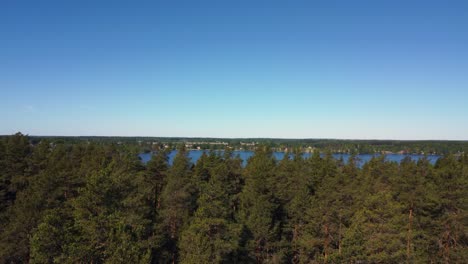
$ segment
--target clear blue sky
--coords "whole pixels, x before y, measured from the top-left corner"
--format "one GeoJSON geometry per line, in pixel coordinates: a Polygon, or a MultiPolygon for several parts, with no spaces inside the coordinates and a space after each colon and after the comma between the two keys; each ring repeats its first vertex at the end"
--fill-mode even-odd
{"type": "Polygon", "coordinates": [[[10,134],[19,131],[33,135],[91,135],[319,138],[402,139],[468,139],[468,1],[218,1],[37,1],[3,0],[0,4],[0,134],[10,134]]]}

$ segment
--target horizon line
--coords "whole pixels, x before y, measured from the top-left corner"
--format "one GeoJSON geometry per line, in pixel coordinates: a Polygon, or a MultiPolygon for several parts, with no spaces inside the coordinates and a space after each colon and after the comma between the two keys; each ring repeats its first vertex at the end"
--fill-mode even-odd
{"type": "Polygon", "coordinates": [[[468,139],[392,139],[388,138],[382,139],[372,138],[368,139],[358,138],[323,138],[319,137],[315,138],[311,137],[310,138],[278,137],[222,137],[200,136],[139,136],[130,136],[108,135],[42,135],[24,134],[19,131],[12,134],[4,134],[0,135],[0,137],[9,136],[19,133],[27,136],[34,137],[77,137],[75,138],[84,137],[102,137],[109,138],[113,137],[120,138],[158,138],[197,139],[250,139],[257,139],[261,140],[268,139],[294,140],[326,140],[361,141],[445,141],[464,142],[468,142],[468,139]]]}

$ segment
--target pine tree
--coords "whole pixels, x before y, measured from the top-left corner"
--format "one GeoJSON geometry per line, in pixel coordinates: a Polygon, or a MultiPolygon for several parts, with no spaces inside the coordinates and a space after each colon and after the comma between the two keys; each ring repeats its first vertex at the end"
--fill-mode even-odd
{"type": "Polygon", "coordinates": [[[239,216],[240,222],[244,224],[248,233],[247,250],[257,262],[273,261],[277,257],[277,243],[279,239],[280,232],[280,216],[278,213],[279,203],[272,192],[274,183],[272,182],[275,174],[275,161],[272,157],[270,149],[266,147],[259,147],[254,156],[249,159],[245,172],[245,185],[240,197],[240,207],[239,216]]]}
{"type": "Polygon", "coordinates": [[[180,241],[181,263],[231,263],[237,261],[237,253],[240,241],[240,234],[242,230],[242,226],[234,222],[232,208],[230,206],[231,200],[229,190],[226,186],[229,186],[230,182],[229,174],[231,174],[226,160],[220,160],[208,171],[211,176],[208,182],[203,183],[201,195],[198,200],[198,208],[192,220],[186,229],[182,232],[180,241]]]}
{"type": "Polygon", "coordinates": [[[412,161],[410,157],[405,157],[400,163],[398,176],[394,178],[393,185],[394,195],[397,201],[401,203],[404,209],[402,213],[406,219],[406,263],[423,262],[430,262],[430,255],[431,241],[434,235],[433,233],[434,227],[431,223],[433,218],[437,212],[436,193],[434,189],[434,185],[429,182],[433,176],[432,167],[427,159],[422,159],[417,162],[412,161]]]}
{"type": "Polygon", "coordinates": [[[435,181],[440,203],[440,215],[437,219],[438,233],[438,237],[437,242],[439,246],[438,254],[444,263],[458,263],[462,262],[468,258],[467,250],[468,242],[468,236],[466,232],[466,226],[468,226],[468,169],[468,165],[464,156],[458,159],[451,155],[438,160],[436,165],[437,175],[435,181]]]}
{"type": "Polygon", "coordinates": [[[73,241],[75,233],[73,233],[73,216],[66,210],[69,209],[65,207],[63,208],[59,208],[47,210],[31,238],[30,243],[31,250],[30,263],[62,263],[66,262],[66,258],[64,255],[64,247],[73,241]]]}
{"type": "Polygon", "coordinates": [[[14,203],[9,209],[9,220],[3,230],[0,240],[1,249],[0,252],[1,259],[10,259],[7,261],[20,262],[28,261],[30,252],[29,241],[41,219],[44,210],[60,207],[64,200],[62,190],[64,183],[62,176],[68,173],[66,157],[64,154],[66,150],[63,146],[59,146],[54,149],[52,153],[48,154],[48,148],[39,145],[28,158],[28,165],[24,169],[23,175],[17,178],[18,180],[13,179],[17,186],[24,186],[16,190],[14,203]]]}
{"type": "Polygon", "coordinates": [[[401,263],[406,261],[406,240],[405,219],[401,213],[403,206],[394,200],[390,192],[383,189],[382,191],[369,195],[365,200],[360,210],[356,212],[351,220],[352,224],[346,232],[343,241],[343,259],[352,263],[401,263]]]}
{"type": "Polygon", "coordinates": [[[281,245],[286,254],[285,258],[295,263],[299,261],[305,253],[303,248],[300,244],[303,237],[305,226],[308,220],[305,213],[312,204],[312,194],[313,188],[312,178],[306,174],[306,163],[302,156],[300,149],[295,149],[293,153],[293,159],[289,158],[290,154],[286,153],[284,158],[279,163],[275,177],[275,195],[278,199],[280,204],[280,212],[282,224],[282,241],[281,245]]]}
{"type": "Polygon", "coordinates": [[[342,259],[353,262],[390,263],[398,263],[406,261],[407,257],[406,251],[407,233],[407,215],[403,206],[394,196],[392,190],[393,183],[398,175],[398,164],[394,162],[389,162],[385,160],[385,155],[373,158],[363,166],[362,171],[354,181],[352,181],[351,188],[355,190],[353,193],[353,205],[352,209],[356,211],[351,218],[349,226],[345,232],[342,243],[342,259]]]}
{"type": "Polygon", "coordinates": [[[116,256],[120,250],[131,250],[133,255],[132,260],[136,257],[142,258],[147,252],[138,251],[139,255],[135,255],[134,249],[139,249],[136,238],[136,231],[126,220],[124,212],[126,208],[125,203],[134,188],[132,183],[133,175],[140,173],[135,166],[134,160],[124,155],[113,155],[113,159],[106,168],[87,176],[86,185],[80,190],[79,196],[72,201],[74,220],[74,228],[76,233],[75,240],[65,247],[65,251],[69,261],[74,262],[84,262],[103,263],[112,256],[116,256]],[[120,242],[125,241],[125,245],[120,242]]]}
{"type": "Polygon", "coordinates": [[[327,153],[323,159],[318,159],[316,155],[315,162],[309,162],[307,166],[315,166],[309,171],[315,171],[315,176],[320,178],[320,185],[310,199],[310,206],[304,211],[306,216],[306,223],[303,236],[300,241],[301,250],[306,253],[301,255],[300,262],[306,262],[314,261],[335,263],[343,260],[342,253],[344,234],[350,223],[350,219],[353,215],[354,197],[352,187],[354,175],[350,176],[345,173],[347,170],[357,174],[357,168],[355,168],[353,163],[345,165],[334,160],[331,153],[327,153]]]}
{"type": "Polygon", "coordinates": [[[20,133],[14,135],[6,138],[3,145],[2,166],[0,173],[0,212],[2,212],[13,203],[16,198],[16,193],[22,190],[27,186],[28,180],[25,173],[28,167],[28,157],[31,153],[31,149],[28,137],[20,133]]]}
{"type": "Polygon", "coordinates": [[[193,190],[191,165],[186,151],[185,146],[181,146],[174,160],[172,165],[168,171],[166,185],[162,191],[161,202],[161,212],[160,216],[162,220],[162,230],[165,230],[167,238],[164,246],[166,250],[160,254],[161,262],[174,262],[178,260],[178,250],[177,246],[181,231],[188,222],[190,217],[195,209],[196,203],[196,198],[193,197],[193,190]]]}
{"type": "Polygon", "coordinates": [[[168,162],[167,151],[159,150],[146,165],[146,170],[136,174],[134,181],[134,188],[127,199],[124,201],[125,205],[125,216],[126,220],[133,228],[139,242],[139,247],[144,251],[149,251],[148,262],[153,263],[157,263],[157,256],[164,242],[164,238],[163,231],[160,224],[161,199],[163,188],[165,187],[168,168],[168,162]]]}

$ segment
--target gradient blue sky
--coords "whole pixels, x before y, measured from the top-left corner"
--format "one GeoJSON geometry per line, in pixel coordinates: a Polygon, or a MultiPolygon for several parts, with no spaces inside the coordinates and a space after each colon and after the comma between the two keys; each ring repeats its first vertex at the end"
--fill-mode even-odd
{"type": "Polygon", "coordinates": [[[33,135],[90,135],[318,138],[401,139],[468,139],[468,1],[205,1],[37,1],[3,0],[0,4],[0,134],[10,134],[19,131],[33,135]]]}

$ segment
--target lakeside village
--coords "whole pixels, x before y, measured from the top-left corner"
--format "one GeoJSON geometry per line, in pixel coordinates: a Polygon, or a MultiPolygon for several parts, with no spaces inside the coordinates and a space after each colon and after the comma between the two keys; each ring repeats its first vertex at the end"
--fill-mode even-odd
{"type": "MultiPolygon", "coordinates": [[[[188,150],[222,150],[228,148],[234,151],[255,151],[259,145],[270,145],[272,151],[279,152],[292,152],[297,146],[292,147],[292,146],[272,144],[264,143],[253,141],[245,142],[241,141],[234,144],[223,141],[214,141],[210,142],[206,141],[194,141],[172,142],[148,141],[143,141],[139,140],[138,144],[147,152],[155,151],[159,149],[176,149],[182,142],[188,150]]],[[[382,147],[370,148],[366,145],[367,148],[363,149],[358,146],[355,148],[337,148],[333,146],[314,147],[316,146],[304,145],[306,146],[298,146],[301,148],[301,152],[306,153],[312,153],[316,150],[323,152],[330,151],[333,153],[352,154],[350,153],[363,154],[400,154],[404,155],[408,154],[423,155],[438,155],[441,154],[435,151],[426,152],[422,151],[400,150],[398,151],[382,150],[382,147]]],[[[459,152],[455,154],[461,155],[464,152],[459,152]]]]}
{"type": "Polygon", "coordinates": [[[337,139],[292,139],[270,138],[193,138],[171,137],[114,137],[92,136],[71,137],[59,136],[30,136],[31,144],[35,144],[44,139],[48,140],[52,145],[64,143],[68,144],[80,142],[123,145],[136,148],[141,152],[147,153],[157,151],[161,149],[174,150],[183,144],[188,150],[220,150],[229,149],[233,151],[254,151],[260,146],[268,146],[272,151],[279,152],[292,152],[298,148],[304,153],[311,153],[317,150],[321,153],[331,152],[337,154],[365,154],[430,155],[444,155],[451,154],[458,156],[468,152],[468,141],[430,140],[381,140],[337,139]]]}

